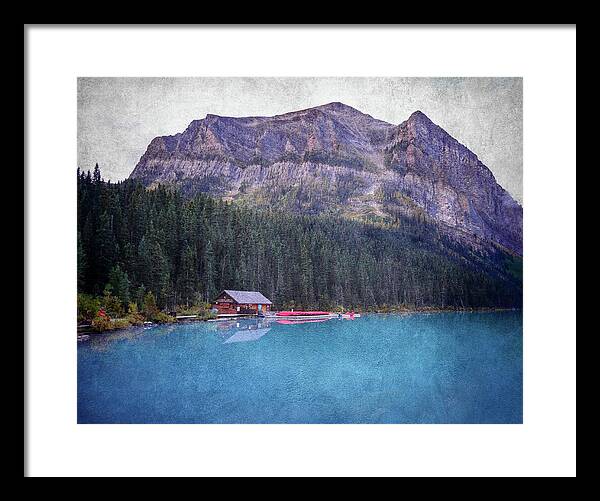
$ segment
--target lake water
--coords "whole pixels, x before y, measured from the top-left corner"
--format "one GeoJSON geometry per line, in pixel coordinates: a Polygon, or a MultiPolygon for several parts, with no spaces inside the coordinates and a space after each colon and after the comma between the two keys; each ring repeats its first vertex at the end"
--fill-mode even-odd
{"type": "Polygon", "coordinates": [[[78,423],[522,423],[522,312],[487,312],[391,315],[367,315],[354,320],[337,319],[292,325],[257,319],[220,322],[200,322],[130,329],[110,334],[95,335],[87,341],[78,342],[78,423]]]}

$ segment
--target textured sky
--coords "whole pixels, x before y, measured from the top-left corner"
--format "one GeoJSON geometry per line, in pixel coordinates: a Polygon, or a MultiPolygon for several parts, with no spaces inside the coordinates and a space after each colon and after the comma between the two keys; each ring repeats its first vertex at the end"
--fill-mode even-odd
{"type": "Polygon", "coordinates": [[[420,110],[454,137],[473,151],[494,174],[498,182],[518,201],[522,203],[523,126],[522,121],[522,78],[356,78],[352,77],[314,78],[212,78],[78,78],[78,166],[84,170],[91,169],[98,161],[105,179],[122,180],[130,174],[149,143],[154,137],[182,132],[192,120],[203,118],[208,114],[231,116],[270,116],[337,101],[342,102],[374,117],[395,124],[403,123],[414,110],[420,110]]]}

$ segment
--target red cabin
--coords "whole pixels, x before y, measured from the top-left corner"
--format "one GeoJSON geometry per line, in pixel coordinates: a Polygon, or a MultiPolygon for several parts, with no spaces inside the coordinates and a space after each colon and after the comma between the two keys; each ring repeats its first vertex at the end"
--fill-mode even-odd
{"type": "Polygon", "coordinates": [[[224,290],[217,298],[214,302],[213,307],[217,309],[219,314],[252,314],[257,315],[260,313],[265,313],[270,311],[272,303],[269,299],[259,292],[251,291],[246,291],[224,290]]]}

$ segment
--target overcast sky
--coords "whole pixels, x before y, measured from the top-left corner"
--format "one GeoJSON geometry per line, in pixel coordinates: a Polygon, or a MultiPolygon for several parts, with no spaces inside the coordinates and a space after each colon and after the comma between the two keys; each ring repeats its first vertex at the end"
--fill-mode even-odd
{"type": "Polygon", "coordinates": [[[491,169],[499,183],[518,201],[522,203],[522,78],[230,78],[78,78],[78,166],[84,170],[91,169],[98,161],[105,179],[122,180],[130,174],[149,143],[154,137],[182,132],[192,120],[203,118],[208,114],[231,116],[269,116],[339,101],[387,122],[398,124],[407,119],[413,111],[418,109],[477,154],[481,161],[491,169]]]}

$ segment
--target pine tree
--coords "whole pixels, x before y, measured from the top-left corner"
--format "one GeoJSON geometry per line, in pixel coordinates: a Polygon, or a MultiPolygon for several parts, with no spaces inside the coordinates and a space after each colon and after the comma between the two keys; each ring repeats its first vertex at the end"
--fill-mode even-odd
{"type": "Polygon", "coordinates": [[[109,212],[105,211],[100,216],[92,248],[94,251],[96,265],[95,269],[96,275],[94,278],[96,281],[105,282],[108,280],[108,274],[116,261],[118,253],[117,245],[113,230],[113,216],[109,212]]]}
{"type": "Polygon", "coordinates": [[[139,309],[142,309],[146,292],[147,294],[146,288],[142,283],[135,291],[134,300],[136,304],[137,304],[139,309]]]}
{"type": "Polygon", "coordinates": [[[206,242],[203,258],[203,275],[202,275],[206,301],[209,302],[213,299],[216,293],[214,274],[215,266],[213,248],[211,241],[206,242]]]}
{"type": "Polygon", "coordinates": [[[313,305],[313,287],[312,283],[313,279],[312,268],[312,263],[307,244],[302,241],[300,248],[300,295],[301,301],[304,307],[309,307],[313,305]]]}
{"type": "Polygon", "coordinates": [[[185,303],[187,307],[193,301],[198,283],[196,259],[195,253],[191,245],[187,244],[183,249],[180,261],[177,290],[181,303],[185,303]]]}
{"type": "Polygon", "coordinates": [[[130,285],[127,273],[122,270],[118,264],[111,269],[109,276],[109,285],[111,286],[112,292],[121,302],[121,303],[125,308],[129,304],[130,298],[130,293],[129,289],[130,285]]]}
{"type": "Polygon", "coordinates": [[[93,183],[96,185],[98,185],[102,182],[102,178],[99,166],[98,167],[98,163],[96,163],[94,168],[93,175],[93,183]]]}
{"type": "Polygon", "coordinates": [[[149,290],[144,297],[142,305],[142,312],[146,318],[151,319],[155,317],[159,310],[157,304],[156,299],[153,293],[149,290]]]}
{"type": "Polygon", "coordinates": [[[79,293],[85,291],[86,281],[87,261],[85,251],[83,245],[81,234],[82,233],[78,232],[77,237],[77,289],[79,293]]]}

